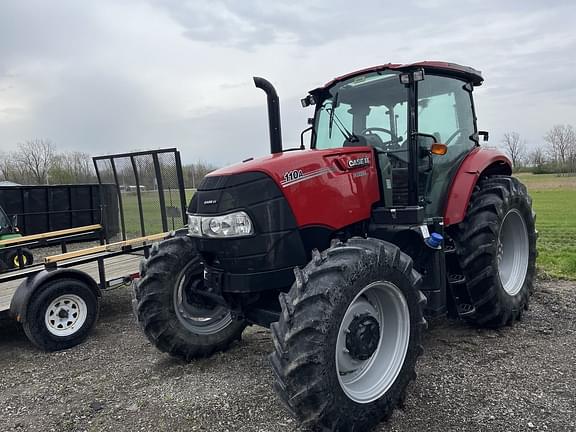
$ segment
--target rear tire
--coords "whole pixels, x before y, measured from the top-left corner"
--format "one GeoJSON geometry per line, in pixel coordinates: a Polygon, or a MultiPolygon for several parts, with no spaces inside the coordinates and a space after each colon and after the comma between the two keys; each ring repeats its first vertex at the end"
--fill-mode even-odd
{"type": "Polygon", "coordinates": [[[279,295],[282,311],[279,321],[270,326],[275,349],[270,358],[275,377],[275,389],[286,406],[306,427],[316,430],[345,431],[365,431],[389,416],[397,405],[402,402],[409,382],[415,378],[415,363],[423,350],[421,344],[422,330],[426,323],[422,315],[422,307],[427,298],[417,289],[422,277],[412,268],[412,260],[394,245],[375,239],[354,238],[346,243],[335,244],[321,254],[315,251],[311,262],[302,270],[296,269],[296,280],[289,293],[279,295]]]}
{"type": "Polygon", "coordinates": [[[137,319],[148,339],[160,350],[189,362],[195,358],[207,357],[215,352],[227,349],[235,340],[239,340],[246,325],[243,321],[233,320],[229,310],[213,304],[211,309],[189,305],[185,287],[193,284],[198,285],[203,283],[203,266],[192,239],[184,235],[172,237],[152,246],[149,259],[143,261],[141,268],[141,278],[135,285],[134,292],[135,300],[134,304],[137,319]]]}
{"type": "Polygon", "coordinates": [[[453,233],[460,266],[466,280],[467,294],[474,312],[466,315],[466,320],[482,326],[495,328],[510,324],[521,317],[523,310],[527,309],[530,295],[533,291],[533,282],[535,273],[536,243],[535,216],[531,207],[532,201],[525,187],[518,179],[507,176],[493,176],[481,180],[471,198],[466,217],[453,233]]]}
{"type": "Polygon", "coordinates": [[[97,321],[99,306],[98,298],[95,292],[85,283],[76,279],[60,279],[46,282],[44,286],[40,287],[27,306],[26,317],[23,328],[30,341],[39,348],[45,351],[56,351],[70,348],[84,341],[87,337],[97,321]]]}

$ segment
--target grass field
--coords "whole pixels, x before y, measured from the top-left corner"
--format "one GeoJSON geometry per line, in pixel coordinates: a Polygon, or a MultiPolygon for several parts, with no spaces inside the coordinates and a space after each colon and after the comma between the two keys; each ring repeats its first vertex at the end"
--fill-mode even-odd
{"type": "MultiPolygon", "coordinates": [[[[145,223],[146,234],[153,234],[162,232],[162,224],[160,216],[159,196],[157,191],[147,191],[142,193],[142,205],[145,223]]],[[[126,233],[128,238],[133,238],[141,235],[137,196],[135,192],[122,193],[122,198],[124,210],[126,233]]],[[[165,203],[170,215],[169,207],[179,207],[179,200],[177,191],[165,192],[165,203]]],[[[174,217],[168,217],[168,226],[169,230],[176,229],[182,227],[182,216],[178,213],[173,213],[174,217]]],[[[195,189],[186,189],[186,206],[194,193],[195,189]]]]}
{"type": "Polygon", "coordinates": [[[551,174],[534,175],[530,174],[519,174],[518,178],[527,186],[533,199],[533,206],[537,216],[537,228],[539,232],[538,248],[539,252],[538,261],[538,266],[540,270],[551,276],[576,280],[576,177],[561,177],[551,174]]]}

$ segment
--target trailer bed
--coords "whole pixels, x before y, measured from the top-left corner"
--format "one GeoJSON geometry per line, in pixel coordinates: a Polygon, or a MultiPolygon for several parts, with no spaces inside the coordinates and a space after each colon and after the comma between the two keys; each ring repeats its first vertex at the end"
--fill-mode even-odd
{"type": "MultiPolygon", "coordinates": [[[[123,277],[138,272],[140,260],[144,254],[140,253],[125,254],[107,257],[107,252],[93,256],[95,260],[75,265],[73,264],[81,259],[73,259],[61,262],[59,265],[73,268],[84,272],[91,276],[95,281],[99,281],[98,264],[96,258],[101,257],[105,260],[105,265],[106,277],[108,280],[123,277]]],[[[8,275],[0,275],[0,313],[10,309],[10,302],[16,290],[23,282],[27,276],[32,275],[45,268],[42,264],[12,272],[8,275]],[[12,280],[5,280],[7,276],[12,280]],[[14,277],[18,277],[18,279],[11,279],[14,277]]]]}

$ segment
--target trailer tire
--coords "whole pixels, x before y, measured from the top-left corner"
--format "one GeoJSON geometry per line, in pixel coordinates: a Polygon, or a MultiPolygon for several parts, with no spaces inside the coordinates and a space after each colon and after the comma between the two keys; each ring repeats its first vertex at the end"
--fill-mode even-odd
{"type": "Polygon", "coordinates": [[[423,349],[421,343],[422,332],[426,324],[421,311],[427,299],[419,289],[421,275],[412,268],[412,259],[394,245],[377,239],[352,238],[347,243],[336,243],[322,253],[314,250],[312,261],[303,269],[295,269],[296,280],[289,292],[280,294],[281,314],[279,321],[270,326],[275,349],[270,358],[275,380],[274,387],[283,403],[301,422],[304,428],[326,431],[366,431],[389,416],[396,407],[404,401],[408,384],[416,377],[415,364],[423,349]]]}
{"type": "Polygon", "coordinates": [[[97,295],[89,285],[79,279],[71,278],[48,280],[45,285],[39,287],[27,305],[26,318],[23,323],[24,332],[32,343],[44,351],[56,351],[70,348],[84,341],[96,323],[99,312],[99,303],[97,295]]]}
{"type": "Polygon", "coordinates": [[[531,208],[532,201],[525,186],[516,178],[508,176],[492,176],[481,180],[472,195],[465,219],[457,228],[453,236],[460,265],[466,281],[467,294],[471,307],[466,307],[473,312],[464,316],[466,320],[482,327],[496,328],[511,324],[520,318],[524,310],[528,308],[529,298],[532,293],[535,273],[536,247],[537,233],[535,229],[535,215],[531,208]]]}
{"type": "Polygon", "coordinates": [[[216,352],[226,350],[233,342],[241,339],[241,335],[246,325],[244,321],[233,319],[229,311],[215,306],[213,310],[218,317],[205,319],[191,314],[189,304],[182,300],[185,295],[183,283],[201,283],[203,279],[203,265],[199,255],[196,251],[194,241],[186,235],[175,235],[159,243],[153,244],[148,260],[143,260],[140,271],[142,278],[134,285],[134,302],[138,322],[147,337],[159,350],[186,361],[209,356],[216,352]]]}

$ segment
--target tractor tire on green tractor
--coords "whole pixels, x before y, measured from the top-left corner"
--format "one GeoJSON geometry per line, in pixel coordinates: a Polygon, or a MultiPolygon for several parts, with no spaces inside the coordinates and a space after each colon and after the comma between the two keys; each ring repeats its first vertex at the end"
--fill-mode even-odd
{"type": "Polygon", "coordinates": [[[169,354],[187,361],[197,358],[206,357],[218,351],[224,351],[235,341],[240,340],[243,331],[246,326],[245,322],[233,318],[229,309],[216,303],[212,304],[204,298],[195,299],[188,288],[201,290],[203,286],[203,265],[194,245],[194,240],[185,235],[176,235],[152,246],[149,259],[143,261],[141,268],[141,278],[134,288],[134,307],[138,321],[148,339],[160,350],[169,354]]]}
{"type": "MultiPolygon", "coordinates": [[[[18,252],[15,250],[7,254],[6,255],[5,260],[9,268],[16,269],[20,267],[20,262],[18,252]]],[[[33,264],[34,258],[32,252],[28,248],[23,248],[21,253],[23,264],[23,266],[29,266],[33,264]]]]}
{"type": "Polygon", "coordinates": [[[275,350],[270,356],[275,378],[275,389],[286,406],[305,426],[317,430],[367,430],[390,415],[396,406],[402,402],[408,385],[415,377],[415,364],[423,349],[421,343],[422,331],[426,324],[421,311],[427,299],[419,289],[421,275],[412,268],[412,260],[395,245],[376,239],[354,238],[345,243],[336,242],[327,250],[321,253],[314,251],[312,260],[303,270],[295,269],[296,280],[289,292],[280,294],[282,312],[279,321],[271,326],[275,350]]]}
{"type": "Polygon", "coordinates": [[[537,233],[535,229],[535,215],[531,208],[532,201],[524,185],[517,178],[506,176],[492,176],[481,180],[472,195],[465,219],[456,229],[453,235],[459,262],[465,278],[467,291],[471,301],[470,313],[466,314],[465,319],[480,326],[496,328],[510,324],[521,318],[523,311],[528,308],[529,298],[532,293],[535,273],[536,247],[537,233]]]}

